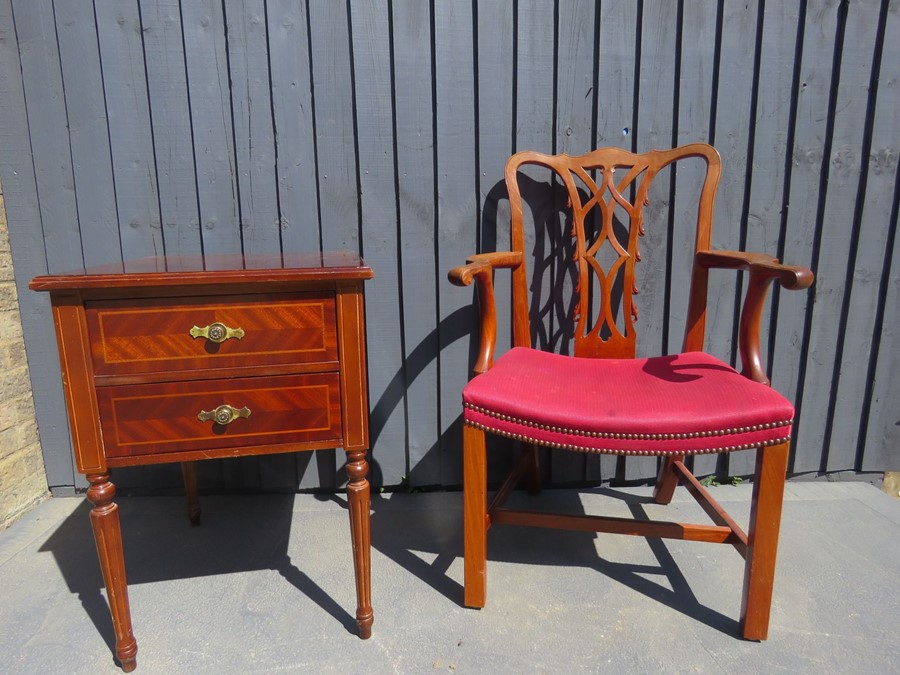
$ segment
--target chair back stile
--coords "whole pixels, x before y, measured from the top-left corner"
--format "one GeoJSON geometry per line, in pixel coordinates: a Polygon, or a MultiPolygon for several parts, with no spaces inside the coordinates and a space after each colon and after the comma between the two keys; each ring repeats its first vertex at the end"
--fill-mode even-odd
{"type": "MultiPolygon", "coordinates": [[[[710,248],[715,195],[721,173],[721,160],[714,148],[704,144],[693,144],[670,150],[635,154],[619,148],[603,148],[580,156],[548,155],[532,151],[517,152],[507,163],[505,176],[510,202],[512,250],[522,254],[523,263],[513,270],[513,340],[515,346],[532,347],[531,341],[522,193],[519,182],[520,169],[526,165],[542,166],[554,172],[564,184],[571,212],[577,280],[575,286],[574,321],[575,356],[606,358],[634,358],[636,348],[635,322],[640,312],[633,297],[638,291],[635,264],[641,260],[639,239],[644,235],[644,207],[648,205],[651,183],[661,171],[679,160],[699,158],[705,161],[706,169],[698,207],[694,252],[710,248]],[[615,230],[616,216],[625,214],[627,241],[621,242],[615,230]],[[597,256],[605,245],[612,248],[614,260],[605,270],[597,256]],[[596,207],[600,212],[600,223],[595,233],[587,231],[586,220],[596,207]],[[621,302],[617,313],[613,295],[615,287],[621,288],[621,302]],[[623,177],[617,181],[617,170],[626,169],[623,177]],[[615,316],[621,312],[621,329],[615,316]],[[592,300],[597,306],[596,312],[591,311],[592,300]],[[633,194],[633,202],[624,196],[629,193],[633,194]]],[[[694,261],[684,345],[684,351],[699,351],[703,349],[708,271],[694,261]]]]}

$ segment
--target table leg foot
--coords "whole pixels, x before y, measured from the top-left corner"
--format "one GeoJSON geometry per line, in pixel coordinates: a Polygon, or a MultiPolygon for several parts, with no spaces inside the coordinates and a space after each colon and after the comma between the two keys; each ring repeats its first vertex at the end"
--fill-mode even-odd
{"type": "Polygon", "coordinates": [[[360,639],[366,640],[370,638],[372,634],[373,612],[370,610],[367,616],[363,617],[357,614],[357,621],[359,628],[358,634],[360,639]]]}
{"type": "Polygon", "coordinates": [[[93,506],[90,515],[101,570],[106,588],[116,639],[116,656],[121,664],[123,671],[130,672],[136,668],[137,644],[132,632],[118,507],[113,501],[115,494],[115,486],[109,480],[109,473],[87,475],[90,485],[86,497],[93,506]]]}
{"type": "Polygon", "coordinates": [[[368,471],[365,451],[348,451],[346,468],[349,479],[349,483],[347,488],[357,596],[356,620],[359,627],[359,637],[366,640],[372,635],[373,613],[371,602],[370,565],[370,487],[366,478],[368,471]]]}

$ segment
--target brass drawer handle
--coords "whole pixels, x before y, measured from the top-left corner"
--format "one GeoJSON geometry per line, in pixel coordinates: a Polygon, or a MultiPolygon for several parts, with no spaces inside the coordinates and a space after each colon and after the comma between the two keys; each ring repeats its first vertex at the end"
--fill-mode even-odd
{"type": "Polygon", "coordinates": [[[201,411],[198,415],[198,419],[202,422],[213,421],[220,425],[225,425],[229,424],[237,418],[248,418],[251,413],[250,409],[246,407],[238,409],[226,404],[219,406],[212,411],[201,411]]]}
{"type": "Polygon", "coordinates": [[[195,325],[190,330],[190,335],[194,338],[203,337],[215,343],[221,343],[231,338],[242,339],[246,332],[241,328],[231,328],[219,322],[215,322],[202,328],[195,325]]]}

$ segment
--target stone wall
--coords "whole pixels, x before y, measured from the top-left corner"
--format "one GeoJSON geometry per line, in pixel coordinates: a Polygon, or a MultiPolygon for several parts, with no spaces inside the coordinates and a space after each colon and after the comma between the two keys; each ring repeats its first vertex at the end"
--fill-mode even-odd
{"type": "Polygon", "coordinates": [[[5,208],[2,191],[0,191],[0,529],[7,527],[14,519],[49,495],[34,410],[29,374],[27,365],[9,242],[5,208]]]}

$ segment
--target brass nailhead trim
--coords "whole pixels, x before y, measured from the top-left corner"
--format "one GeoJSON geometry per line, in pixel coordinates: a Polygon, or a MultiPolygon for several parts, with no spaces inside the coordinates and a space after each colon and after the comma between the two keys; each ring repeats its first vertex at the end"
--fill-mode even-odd
{"type": "MultiPolygon", "coordinates": [[[[464,407],[499,420],[554,433],[593,438],[610,438],[620,440],[679,440],[717,436],[722,436],[766,430],[791,425],[794,419],[764,424],[719,430],[662,434],[633,434],[627,433],[587,431],[541,424],[507,415],[500,414],[487,409],[464,402],[464,407]]],[[[474,426],[478,424],[466,422],[474,426]]]]}
{"type": "MultiPolygon", "coordinates": [[[[761,442],[693,450],[686,450],[682,449],[658,451],[650,450],[628,450],[590,447],[551,442],[530,437],[522,434],[518,434],[492,428],[479,423],[466,420],[465,424],[483,431],[520,441],[532,443],[545,447],[571,450],[580,452],[600,454],[637,455],[653,456],[687,454],[714,454],[770,446],[780,444],[790,440],[790,436],[761,442]]],[[[619,436],[626,436],[624,433],[619,436]]]]}

